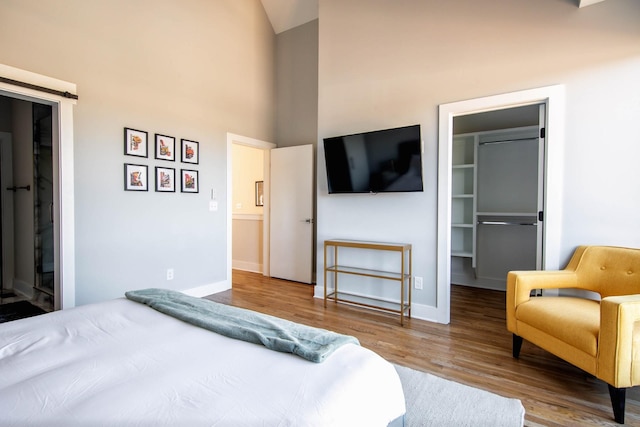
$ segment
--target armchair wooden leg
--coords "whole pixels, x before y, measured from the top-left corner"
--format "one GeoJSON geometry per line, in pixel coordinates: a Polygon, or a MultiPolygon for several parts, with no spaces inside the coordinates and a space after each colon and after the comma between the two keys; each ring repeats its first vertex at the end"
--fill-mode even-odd
{"type": "Polygon", "coordinates": [[[519,356],[523,341],[523,338],[515,334],[513,334],[513,347],[512,349],[513,353],[513,357],[517,359],[519,356]]]}
{"type": "Polygon", "coordinates": [[[625,412],[626,388],[618,388],[608,385],[615,420],[617,423],[624,424],[625,412]]]}

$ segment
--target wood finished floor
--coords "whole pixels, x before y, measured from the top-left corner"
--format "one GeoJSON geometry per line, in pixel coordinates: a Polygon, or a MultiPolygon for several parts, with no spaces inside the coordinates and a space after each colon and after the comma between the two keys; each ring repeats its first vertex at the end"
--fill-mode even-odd
{"type": "MultiPolygon", "coordinates": [[[[525,426],[619,426],[613,420],[607,385],[571,365],[525,341],[519,361],[511,357],[511,335],[505,327],[505,293],[458,286],[452,286],[451,303],[451,324],[443,325],[410,318],[402,328],[397,316],[344,305],[329,304],[325,310],[322,299],[313,298],[313,286],[264,277],[260,274],[234,271],[232,290],[208,296],[212,300],[269,314],[301,323],[356,336],[364,347],[370,348],[391,362],[427,372],[508,397],[520,399],[526,409],[525,426]]],[[[640,426],[640,390],[632,389],[627,392],[626,426],[640,426]]]]}

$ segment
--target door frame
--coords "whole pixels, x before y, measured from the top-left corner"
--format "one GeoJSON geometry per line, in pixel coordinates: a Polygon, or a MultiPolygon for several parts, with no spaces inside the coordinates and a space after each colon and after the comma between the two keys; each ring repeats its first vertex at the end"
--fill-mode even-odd
{"type": "Polygon", "coordinates": [[[276,148],[276,144],[232,133],[227,133],[227,187],[226,191],[227,217],[227,272],[228,288],[231,289],[232,285],[232,263],[233,265],[232,247],[233,209],[232,211],[233,199],[233,191],[232,182],[233,170],[232,145],[237,144],[264,150],[263,202],[264,200],[263,213],[263,276],[269,276],[270,213],[270,150],[276,148]]]}
{"type": "Polygon", "coordinates": [[[436,297],[436,306],[433,314],[436,322],[448,324],[450,320],[451,266],[451,201],[453,117],[534,104],[546,104],[546,122],[544,196],[545,216],[542,269],[560,269],[560,245],[562,214],[562,181],[564,142],[565,90],[564,84],[539,88],[439,105],[438,166],[438,196],[436,297]]]}
{"type": "MultiPolygon", "coordinates": [[[[54,284],[55,293],[54,310],[75,307],[75,233],[74,188],[74,135],[73,106],[77,103],[74,99],[0,81],[0,95],[53,106],[52,115],[53,177],[54,183],[53,198],[57,205],[54,209],[54,261],[56,274],[54,284]]],[[[35,87],[43,87],[64,93],[77,94],[75,84],[1,64],[0,65],[0,76],[12,80],[29,84],[35,87]]]]}

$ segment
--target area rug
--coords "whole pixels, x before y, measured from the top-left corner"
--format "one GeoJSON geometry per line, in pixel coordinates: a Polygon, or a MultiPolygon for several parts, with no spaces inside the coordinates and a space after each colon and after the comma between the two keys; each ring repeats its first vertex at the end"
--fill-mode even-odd
{"type": "Polygon", "coordinates": [[[32,304],[28,301],[19,301],[0,305],[0,323],[8,322],[14,320],[44,314],[46,311],[32,304]]]}
{"type": "Polygon", "coordinates": [[[394,365],[400,377],[405,395],[407,409],[404,427],[448,426],[501,427],[523,427],[525,410],[519,399],[506,398],[499,395],[405,367],[394,365]]]}

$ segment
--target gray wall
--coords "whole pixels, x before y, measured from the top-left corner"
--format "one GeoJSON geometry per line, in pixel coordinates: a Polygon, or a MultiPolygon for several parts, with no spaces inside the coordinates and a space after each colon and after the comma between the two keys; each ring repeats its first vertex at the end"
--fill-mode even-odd
{"type": "Polygon", "coordinates": [[[0,0],[0,61],[5,64],[77,84],[79,99],[74,113],[76,274],[76,304],[83,304],[120,296],[129,289],[153,286],[182,290],[226,281],[226,187],[226,133],[230,132],[268,141],[275,139],[275,36],[259,0],[179,1],[129,0],[59,0],[54,2],[0,0]],[[123,188],[124,162],[149,165],[149,175],[153,178],[155,166],[196,168],[200,173],[200,193],[154,193],[154,181],[149,182],[150,192],[125,192],[123,188]],[[196,166],[153,159],[153,141],[155,132],[200,142],[200,162],[196,166]],[[149,132],[149,159],[123,155],[123,127],[131,127],[149,132]],[[210,189],[216,189],[219,208],[217,212],[208,212],[210,189]],[[174,281],[166,281],[167,268],[175,269],[174,281]]]}
{"type": "Polygon", "coordinates": [[[316,145],[318,124],[318,19],[276,35],[276,63],[277,77],[276,81],[277,97],[277,121],[276,142],[279,147],[309,144],[316,145]]]}
{"type": "MultiPolygon", "coordinates": [[[[566,122],[561,249],[566,259],[578,244],[609,244],[640,247],[640,226],[636,219],[640,206],[640,169],[636,166],[640,153],[640,134],[637,128],[640,104],[640,2],[634,0],[611,0],[581,9],[572,1],[538,0],[534,2],[503,0],[484,2],[461,0],[440,1],[434,0],[322,0],[319,11],[319,142],[324,137],[421,123],[424,143],[423,173],[426,191],[416,194],[328,195],[322,150],[318,150],[318,185],[317,246],[320,254],[324,239],[345,238],[413,243],[414,274],[424,277],[424,290],[414,290],[414,303],[434,307],[436,296],[437,166],[438,105],[457,101],[558,84],[566,84],[566,122]]],[[[322,271],[322,257],[318,257],[318,271],[322,271]]]]}
{"type": "MultiPolygon", "coordinates": [[[[277,98],[276,143],[278,147],[284,147],[311,144],[316,146],[318,134],[318,38],[319,24],[318,19],[276,35],[276,82],[277,98]]],[[[316,198],[314,189],[314,204],[313,209],[316,213],[316,198]]],[[[316,238],[316,226],[314,222],[314,242],[316,238]]],[[[314,247],[313,255],[315,261],[316,252],[314,247]]],[[[315,264],[312,269],[316,275],[315,264]]]]}
{"type": "Polygon", "coordinates": [[[12,118],[11,109],[11,102],[12,102],[11,98],[0,96],[0,132],[12,132],[12,126],[11,122],[12,118]]]}

